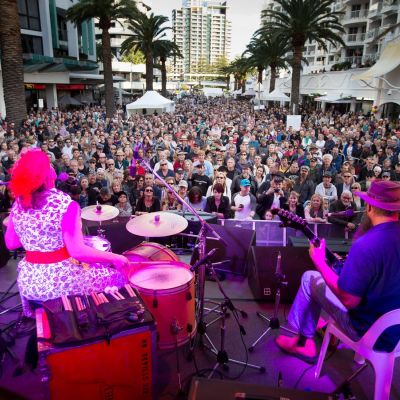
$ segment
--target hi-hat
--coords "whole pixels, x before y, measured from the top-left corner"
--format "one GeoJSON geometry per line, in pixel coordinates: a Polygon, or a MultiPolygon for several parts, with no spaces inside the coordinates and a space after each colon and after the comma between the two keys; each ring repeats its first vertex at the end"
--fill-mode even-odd
{"type": "Polygon", "coordinates": [[[93,206],[88,206],[82,209],[81,218],[86,220],[99,222],[109,220],[119,215],[119,210],[115,207],[108,205],[91,205],[93,206]]]}
{"type": "Polygon", "coordinates": [[[188,226],[188,222],[184,217],[167,212],[154,212],[152,213],[144,214],[128,221],[126,228],[129,232],[139,236],[150,237],[163,237],[176,234],[183,231],[188,226]]]}

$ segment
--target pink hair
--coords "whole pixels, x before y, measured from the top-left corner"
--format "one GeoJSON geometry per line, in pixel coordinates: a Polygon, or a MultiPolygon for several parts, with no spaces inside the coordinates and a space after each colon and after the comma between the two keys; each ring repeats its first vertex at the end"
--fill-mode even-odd
{"type": "Polygon", "coordinates": [[[48,180],[51,169],[51,167],[48,155],[40,150],[35,149],[26,151],[15,164],[11,172],[11,177],[10,188],[13,194],[21,203],[24,208],[28,208],[32,207],[32,200],[33,196],[48,180]]]}

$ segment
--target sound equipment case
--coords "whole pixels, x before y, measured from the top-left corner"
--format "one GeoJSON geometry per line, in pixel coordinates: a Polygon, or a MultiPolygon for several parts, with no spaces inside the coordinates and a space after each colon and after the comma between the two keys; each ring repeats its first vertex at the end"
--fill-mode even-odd
{"type": "Polygon", "coordinates": [[[47,400],[64,400],[79,399],[102,400],[153,400],[157,397],[154,392],[154,385],[156,346],[156,326],[154,319],[147,325],[121,332],[113,336],[108,340],[101,340],[76,346],[60,347],[55,347],[48,341],[40,339],[48,328],[47,321],[43,316],[44,312],[40,309],[37,313],[37,323],[39,360],[38,369],[41,376],[43,396],[47,400]]]}

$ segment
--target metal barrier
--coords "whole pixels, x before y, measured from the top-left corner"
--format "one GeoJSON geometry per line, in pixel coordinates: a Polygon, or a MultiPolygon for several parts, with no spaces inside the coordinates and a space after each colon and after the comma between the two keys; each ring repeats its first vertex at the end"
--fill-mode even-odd
{"type": "MultiPolygon", "coordinates": [[[[247,220],[219,219],[218,224],[229,227],[237,227],[252,230],[256,232],[256,242],[257,246],[288,246],[290,237],[301,237],[305,236],[302,232],[292,228],[280,227],[281,221],[247,220]]],[[[315,235],[320,238],[331,239],[337,239],[345,241],[351,240],[351,234],[341,226],[329,223],[309,223],[308,225],[315,235]]]]}

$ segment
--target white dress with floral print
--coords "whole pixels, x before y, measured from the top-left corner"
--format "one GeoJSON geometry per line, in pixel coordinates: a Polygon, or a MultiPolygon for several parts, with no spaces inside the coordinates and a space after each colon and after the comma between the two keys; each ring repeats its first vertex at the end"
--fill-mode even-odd
{"type": "MultiPolygon", "coordinates": [[[[73,262],[72,258],[59,262],[48,264],[28,263],[24,257],[18,264],[18,284],[25,315],[32,316],[32,312],[29,307],[28,300],[37,300],[42,301],[59,297],[62,295],[79,294],[102,291],[107,286],[122,286],[126,281],[122,274],[104,264],[98,264],[85,268],[73,262]]],[[[14,204],[11,213],[16,232],[25,250],[47,252],[55,251],[65,246],[62,234],[61,223],[69,205],[72,201],[68,195],[56,189],[50,189],[46,201],[42,208],[24,210],[17,200],[14,204]]]]}

